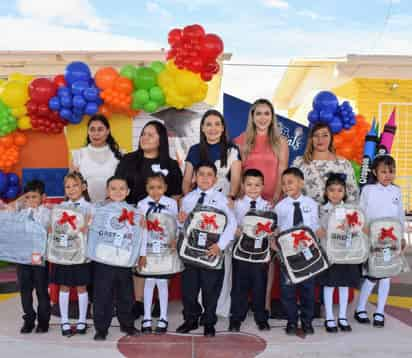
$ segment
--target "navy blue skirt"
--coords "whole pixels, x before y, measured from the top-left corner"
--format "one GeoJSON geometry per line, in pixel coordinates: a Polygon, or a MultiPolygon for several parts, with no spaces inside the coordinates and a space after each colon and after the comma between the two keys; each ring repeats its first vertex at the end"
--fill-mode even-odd
{"type": "Polygon", "coordinates": [[[91,267],[90,263],[85,263],[87,264],[68,265],[52,264],[50,272],[50,282],[55,284],[73,287],[78,286],[82,286],[89,285],[91,282],[92,273],[91,275],[91,267]]]}

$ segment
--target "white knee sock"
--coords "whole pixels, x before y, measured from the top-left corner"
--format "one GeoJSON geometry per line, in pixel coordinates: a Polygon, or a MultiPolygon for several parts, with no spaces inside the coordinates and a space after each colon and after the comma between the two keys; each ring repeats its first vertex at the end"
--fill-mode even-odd
{"type": "MultiPolygon", "coordinates": [[[[356,311],[358,312],[362,311],[366,311],[366,305],[369,297],[376,283],[369,280],[370,279],[365,279],[362,285],[361,290],[359,295],[358,304],[356,311]]],[[[365,313],[364,316],[366,317],[365,313]]],[[[363,318],[365,317],[360,316],[363,318]]]]}
{"type": "Polygon", "coordinates": [[[144,293],[144,320],[151,320],[151,313],[152,307],[153,295],[156,279],[151,278],[147,278],[146,280],[145,278],[144,293]]]}
{"type": "Polygon", "coordinates": [[[160,319],[163,319],[167,321],[168,301],[168,280],[166,279],[157,279],[156,282],[158,289],[159,300],[160,306],[160,319]]]}
{"type": "Polygon", "coordinates": [[[338,318],[346,318],[348,301],[349,292],[349,288],[347,287],[339,287],[339,314],[338,318]]]}
{"type": "Polygon", "coordinates": [[[324,286],[323,290],[324,296],[324,300],[325,312],[326,320],[334,320],[333,307],[333,299],[334,287],[326,286],[324,286]]]}
{"type": "Polygon", "coordinates": [[[60,310],[61,322],[62,324],[68,322],[68,316],[69,296],[69,292],[59,291],[59,306],[60,310]]]}
{"type": "Polygon", "coordinates": [[[390,278],[387,278],[379,280],[378,294],[378,298],[376,312],[383,315],[384,314],[384,310],[389,293],[390,287],[390,278]]]}
{"type": "Polygon", "coordinates": [[[83,292],[85,293],[78,293],[78,299],[79,313],[79,317],[78,322],[82,323],[86,323],[86,319],[88,303],[88,292],[83,292]]]}

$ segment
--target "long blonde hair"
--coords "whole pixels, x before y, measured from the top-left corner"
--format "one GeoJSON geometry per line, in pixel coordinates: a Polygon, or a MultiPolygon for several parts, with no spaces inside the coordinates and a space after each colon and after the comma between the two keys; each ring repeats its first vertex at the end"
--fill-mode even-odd
{"type": "Polygon", "coordinates": [[[252,105],[249,111],[248,117],[248,121],[246,130],[245,135],[245,140],[243,152],[245,159],[249,155],[255,144],[255,140],[257,132],[253,117],[257,106],[261,105],[265,105],[269,107],[272,115],[272,120],[269,126],[268,131],[268,135],[269,143],[273,151],[278,156],[280,151],[281,135],[280,130],[278,126],[276,115],[272,104],[269,100],[265,99],[257,99],[252,105]]]}
{"type": "Polygon", "coordinates": [[[306,146],[305,151],[303,155],[303,159],[305,163],[310,163],[313,159],[313,138],[315,133],[319,130],[325,128],[328,130],[331,139],[329,144],[328,149],[330,153],[336,154],[336,151],[333,142],[333,134],[328,124],[326,123],[318,122],[312,127],[310,129],[306,146]]]}

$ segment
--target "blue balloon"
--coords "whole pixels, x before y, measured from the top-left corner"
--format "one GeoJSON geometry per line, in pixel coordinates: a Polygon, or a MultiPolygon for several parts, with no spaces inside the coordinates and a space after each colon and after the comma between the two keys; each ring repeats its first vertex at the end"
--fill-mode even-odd
{"type": "Polygon", "coordinates": [[[313,123],[319,120],[319,115],[318,111],[314,110],[313,110],[308,113],[308,120],[313,123]]]}
{"type": "Polygon", "coordinates": [[[349,123],[350,121],[350,117],[348,116],[343,116],[342,118],[342,122],[345,123],[349,123]]]}
{"type": "Polygon", "coordinates": [[[71,86],[71,88],[73,95],[82,95],[84,91],[88,88],[89,88],[89,85],[87,81],[82,81],[81,80],[74,82],[71,86]]]}
{"type": "Polygon", "coordinates": [[[99,97],[98,97],[95,102],[97,102],[95,103],[99,106],[103,104],[103,100],[99,97]]]}
{"type": "Polygon", "coordinates": [[[58,90],[57,95],[58,93],[58,97],[67,96],[71,96],[71,90],[67,87],[60,87],[58,90]]]}
{"type": "Polygon", "coordinates": [[[88,83],[91,78],[91,72],[87,64],[84,63],[79,61],[76,61],[71,63],[66,67],[65,72],[65,79],[68,85],[71,86],[74,82],[79,81],[85,81],[88,83]]]}
{"type": "Polygon", "coordinates": [[[18,186],[19,184],[19,177],[14,173],[8,173],[7,176],[8,186],[18,186]]]}
{"type": "Polygon", "coordinates": [[[342,122],[338,119],[340,118],[334,117],[332,121],[329,124],[329,126],[333,134],[339,133],[342,129],[342,122]]]}
{"type": "Polygon", "coordinates": [[[356,124],[356,122],[355,118],[352,119],[351,117],[349,124],[352,126],[356,124]]]}
{"type": "Polygon", "coordinates": [[[83,117],[83,114],[74,113],[71,118],[70,121],[71,124],[78,124],[82,121],[83,117]]]}
{"type": "Polygon", "coordinates": [[[84,112],[88,115],[93,115],[98,112],[98,107],[97,103],[93,102],[88,102],[86,106],[84,112]]]}
{"type": "Polygon", "coordinates": [[[60,102],[59,97],[55,96],[55,97],[50,98],[49,103],[49,109],[53,111],[57,111],[60,110],[60,102]]]}
{"type": "Polygon", "coordinates": [[[1,171],[0,172],[0,193],[1,193],[7,190],[8,184],[8,182],[7,175],[1,171]]]}
{"type": "Polygon", "coordinates": [[[73,107],[73,113],[75,114],[82,115],[84,114],[84,110],[83,108],[79,108],[73,107]]]}
{"type": "Polygon", "coordinates": [[[5,193],[5,198],[10,199],[15,199],[20,191],[18,186],[10,186],[5,193]]]}
{"type": "Polygon", "coordinates": [[[83,94],[84,97],[87,101],[96,102],[99,97],[99,90],[95,87],[90,87],[86,89],[83,94]]]}
{"type": "Polygon", "coordinates": [[[333,112],[332,112],[328,110],[321,110],[319,113],[319,119],[321,122],[328,123],[331,121],[332,121],[333,117],[334,117],[333,112]]]}
{"type": "Polygon", "coordinates": [[[67,108],[71,108],[72,106],[72,97],[70,96],[65,95],[60,97],[60,102],[63,107],[67,108]]]}
{"type": "Polygon", "coordinates": [[[333,115],[338,108],[338,104],[339,106],[338,100],[335,94],[329,91],[320,91],[315,97],[312,104],[313,108],[318,111],[326,110],[332,113],[333,115]]]}
{"type": "Polygon", "coordinates": [[[73,115],[72,111],[70,109],[64,108],[59,112],[59,113],[62,118],[70,122],[73,115]]]}
{"type": "Polygon", "coordinates": [[[346,123],[344,124],[343,125],[344,130],[345,129],[348,129],[352,126],[350,124],[346,123]]]}
{"type": "Polygon", "coordinates": [[[83,109],[87,103],[83,96],[79,95],[75,95],[72,100],[73,106],[74,108],[78,108],[83,109]]]}

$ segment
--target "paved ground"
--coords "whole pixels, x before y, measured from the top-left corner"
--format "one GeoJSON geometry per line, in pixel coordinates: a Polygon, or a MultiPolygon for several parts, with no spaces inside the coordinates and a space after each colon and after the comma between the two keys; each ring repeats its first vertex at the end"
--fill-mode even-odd
{"type": "MultiPolygon", "coordinates": [[[[19,334],[21,323],[21,312],[18,294],[8,291],[14,291],[14,272],[2,269],[0,273],[0,287],[4,293],[0,293],[0,347],[1,357],[41,357],[45,358],[86,357],[147,357],[153,358],[162,357],[178,358],[195,357],[220,357],[224,358],[265,357],[359,357],[373,356],[375,358],[386,357],[412,357],[412,273],[403,274],[394,280],[386,314],[386,326],[382,329],[358,325],[350,316],[353,332],[349,333],[327,334],[323,328],[323,320],[315,320],[315,335],[306,337],[302,335],[294,337],[286,336],[284,332],[285,321],[270,320],[272,331],[261,333],[256,328],[251,315],[242,326],[242,333],[236,334],[227,332],[228,319],[219,319],[217,326],[218,335],[214,338],[203,338],[201,328],[191,336],[172,334],[181,320],[181,304],[177,302],[171,303],[169,316],[170,326],[170,334],[162,336],[123,337],[119,330],[117,321],[113,319],[113,326],[110,331],[107,342],[93,342],[94,329],[90,329],[86,336],[61,337],[58,318],[53,317],[50,332],[42,335],[36,334],[23,335],[19,334]]],[[[353,307],[350,306],[349,311],[352,317],[353,307]]],[[[370,313],[375,308],[370,304],[370,313]]],[[[408,259],[412,262],[412,254],[408,259]]],[[[373,296],[371,302],[377,299],[373,296]]]]}

